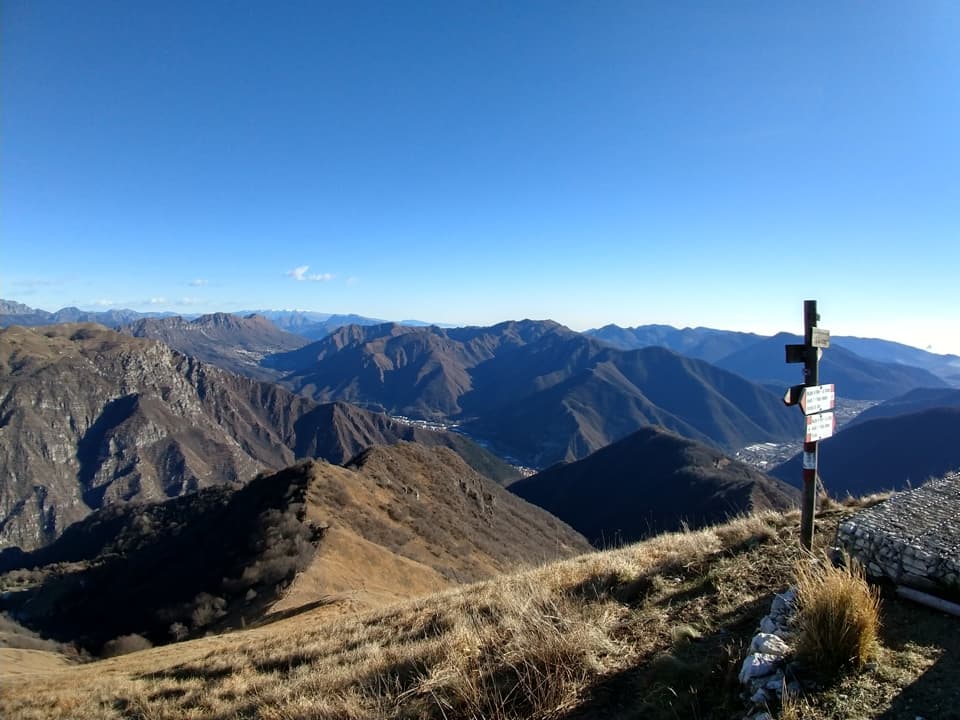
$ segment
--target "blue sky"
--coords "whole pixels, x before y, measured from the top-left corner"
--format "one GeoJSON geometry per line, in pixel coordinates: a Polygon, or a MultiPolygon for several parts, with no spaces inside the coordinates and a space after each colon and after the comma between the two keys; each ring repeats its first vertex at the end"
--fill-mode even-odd
{"type": "Polygon", "coordinates": [[[552,318],[579,330],[608,323],[696,325],[769,332],[800,329],[803,299],[818,298],[824,325],[836,333],[884,337],[960,354],[960,5],[952,2],[377,2],[57,2],[6,0],[0,7],[0,296],[50,310],[67,305],[199,312],[253,308],[295,308],[451,323],[490,324],[507,318],[552,318]]]}

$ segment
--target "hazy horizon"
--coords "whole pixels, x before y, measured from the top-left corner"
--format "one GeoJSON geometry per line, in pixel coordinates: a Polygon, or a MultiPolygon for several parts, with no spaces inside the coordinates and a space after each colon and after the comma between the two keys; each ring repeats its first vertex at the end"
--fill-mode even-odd
{"type": "MultiPolygon", "coordinates": [[[[440,321],[426,317],[420,318],[404,316],[383,317],[354,312],[330,312],[322,309],[268,307],[256,308],[216,309],[187,311],[152,308],[138,310],[131,307],[76,306],[64,305],[53,308],[32,306],[27,303],[21,303],[34,309],[53,312],[70,307],[86,312],[98,312],[131,310],[135,312],[182,316],[186,318],[196,318],[204,315],[222,312],[233,314],[244,314],[264,312],[290,312],[313,313],[330,316],[346,316],[353,315],[368,319],[375,319],[390,323],[417,322],[446,327],[488,327],[504,322],[525,320],[557,322],[577,332],[583,332],[599,329],[607,325],[618,325],[623,328],[633,328],[643,325],[657,325],[673,327],[677,329],[704,329],[752,333],[763,336],[773,336],[782,332],[798,335],[802,334],[802,328],[782,328],[768,331],[746,328],[726,328],[701,325],[674,325],[669,323],[655,322],[626,325],[611,322],[590,326],[576,327],[553,317],[541,317],[533,318],[524,316],[504,317],[481,323],[440,321]]],[[[900,342],[905,345],[937,354],[954,355],[958,353],[939,352],[929,347],[921,347],[887,337],[859,335],[855,333],[842,333],[853,337],[900,342]]],[[[22,302],[11,298],[0,298],[7,301],[22,302]]],[[[833,331],[834,336],[842,334],[833,331]]],[[[821,326],[827,327],[821,320],[821,326]]]]}

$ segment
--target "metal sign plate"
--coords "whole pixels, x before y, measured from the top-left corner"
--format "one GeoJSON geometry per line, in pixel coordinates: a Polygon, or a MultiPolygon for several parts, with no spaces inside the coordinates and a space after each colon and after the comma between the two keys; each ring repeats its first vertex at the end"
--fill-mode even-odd
{"type": "Polygon", "coordinates": [[[803,388],[799,402],[801,409],[805,415],[811,415],[834,409],[835,405],[835,384],[816,385],[803,388]]]}
{"type": "Polygon", "coordinates": [[[835,431],[835,418],[832,410],[814,415],[806,415],[806,431],[805,442],[814,442],[831,437],[835,431]]]}
{"type": "Polygon", "coordinates": [[[828,348],[830,345],[830,332],[826,329],[814,327],[815,328],[811,328],[811,344],[813,347],[824,348],[828,348]]]}

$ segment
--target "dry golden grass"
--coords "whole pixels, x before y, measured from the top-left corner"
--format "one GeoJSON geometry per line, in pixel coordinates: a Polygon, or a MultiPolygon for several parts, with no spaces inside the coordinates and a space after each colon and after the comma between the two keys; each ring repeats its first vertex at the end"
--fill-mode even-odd
{"type": "Polygon", "coordinates": [[[867,583],[862,566],[847,557],[844,565],[836,566],[827,561],[801,560],[797,565],[798,615],[799,635],[797,645],[798,654],[813,671],[829,675],[846,666],[861,668],[877,654],[880,622],[879,591],[867,583]]]}
{"type": "Polygon", "coordinates": [[[695,688],[712,674],[719,689],[734,675],[739,654],[717,622],[740,622],[748,635],[769,596],[768,582],[784,584],[788,578],[766,576],[752,583],[740,576],[744,554],[754,556],[749,566],[790,567],[782,545],[773,542],[796,521],[773,513],[740,519],[714,529],[665,535],[633,546],[584,556],[354,616],[307,613],[255,629],[148,650],[5,686],[0,704],[0,716],[27,718],[304,718],[559,718],[596,708],[615,709],[624,695],[649,703],[648,717],[675,717],[678,709],[703,703],[695,688]],[[633,667],[654,664],[654,672],[635,678],[633,667]]]}
{"type": "Polygon", "coordinates": [[[838,505],[849,508],[866,508],[871,507],[890,498],[893,493],[892,491],[882,491],[863,496],[855,497],[849,495],[845,498],[838,505]]]}
{"type": "MultiPolygon", "coordinates": [[[[760,617],[768,611],[772,594],[791,583],[798,556],[798,514],[764,513],[702,531],[670,534],[620,549],[596,553],[378,609],[333,615],[324,607],[243,631],[185,642],[40,675],[6,680],[0,688],[0,717],[167,720],[249,718],[276,720],[539,719],[572,720],[601,717],[607,720],[734,717],[744,709],[735,676],[760,617]]],[[[902,635],[919,627],[914,609],[886,602],[898,614],[885,624],[898,633],[884,650],[878,670],[844,676],[832,694],[797,699],[785,712],[815,720],[878,716],[896,706],[903,688],[915,687],[926,672],[954,677],[951,652],[934,648],[929,640],[945,633],[932,617],[923,645],[909,644],[902,635]]],[[[836,516],[818,521],[818,543],[829,543],[836,516]]],[[[939,707],[956,707],[955,701],[944,696],[939,707]]]]}
{"type": "Polygon", "coordinates": [[[811,716],[812,708],[803,698],[789,692],[784,691],[782,695],[782,700],[779,713],[777,714],[778,720],[803,720],[811,716]]]}
{"type": "Polygon", "coordinates": [[[16,676],[26,676],[58,671],[76,664],[71,659],[60,653],[47,650],[40,650],[0,647],[0,688],[7,679],[16,676]]]}

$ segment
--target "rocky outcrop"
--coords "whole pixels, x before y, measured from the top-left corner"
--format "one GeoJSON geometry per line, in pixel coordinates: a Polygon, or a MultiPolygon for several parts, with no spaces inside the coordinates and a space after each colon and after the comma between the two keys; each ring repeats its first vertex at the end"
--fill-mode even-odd
{"type": "Polygon", "coordinates": [[[12,544],[28,550],[52,541],[64,528],[110,501],[162,499],[210,485],[249,479],[260,469],[292,463],[293,454],[278,437],[255,436],[256,443],[237,440],[242,431],[231,410],[210,396],[210,389],[221,381],[221,373],[155,342],[127,339],[95,325],[61,325],[35,329],[12,327],[0,333],[0,363],[4,368],[0,390],[0,548],[12,544]]]}

